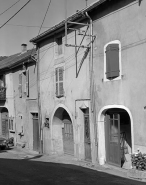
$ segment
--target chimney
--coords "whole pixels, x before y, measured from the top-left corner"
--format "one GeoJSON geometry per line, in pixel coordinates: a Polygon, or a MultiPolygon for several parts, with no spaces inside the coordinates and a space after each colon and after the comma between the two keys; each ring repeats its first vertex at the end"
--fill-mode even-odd
{"type": "Polygon", "coordinates": [[[27,52],[27,44],[21,44],[21,53],[27,52]]]}

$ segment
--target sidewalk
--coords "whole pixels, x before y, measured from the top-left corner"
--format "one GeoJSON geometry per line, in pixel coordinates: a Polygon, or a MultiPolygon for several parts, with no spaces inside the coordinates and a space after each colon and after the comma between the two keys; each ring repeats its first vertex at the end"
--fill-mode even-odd
{"type": "Polygon", "coordinates": [[[87,168],[94,170],[99,171],[113,175],[125,178],[127,178],[141,181],[142,182],[146,182],[144,178],[142,179],[135,179],[134,176],[129,176],[129,171],[125,169],[120,168],[110,165],[106,165],[108,164],[102,165],[102,166],[98,164],[94,165],[90,162],[82,160],[79,160],[73,156],[69,155],[44,155],[46,154],[41,155],[37,152],[28,150],[28,149],[16,147],[12,147],[14,148],[12,150],[8,150],[8,153],[11,153],[16,154],[19,159],[34,160],[32,161],[50,162],[55,163],[70,164],[75,165],[87,168]]]}

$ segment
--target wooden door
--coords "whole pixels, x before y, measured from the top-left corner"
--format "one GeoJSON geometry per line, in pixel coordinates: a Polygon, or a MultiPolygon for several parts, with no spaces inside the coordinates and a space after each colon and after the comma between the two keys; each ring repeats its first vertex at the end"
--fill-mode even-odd
{"type": "Polygon", "coordinates": [[[64,153],[72,155],[74,155],[74,142],[73,131],[73,127],[72,123],[70,119],[65,119],[63,120],[64,126],[63,130],[62,128],[63,140],[63,145],[64,153]]]}
{"type": "Polygon", "coordinates": [[[89,113],[84,113],[84,139],[85,153],[85,160],[91,160],[91,148],[90,133],[90,126],[89,117],[89,113]]]}
{"type": "Polygon", "coordinates": [[[33,150],[35,151],[39,151],[39,126],[38,119],[38,115],[39,114],[35,113],[33,115],[33,150]]]}
{"type": "Polygon", "coordinates": [[[106,149],[106,159],[107,163],[112,164],[117,166],[121,166],[121,162],[120,147],[120,115],[117,113],[107,114],[106,116],[105,121],[105,133],[106,149]]]}
{"type": "Polygon", "coordinates": [[[1,124],[2,132],[2,136],[6,138],[10,137],[9,136],[8,127],[8,112],[5,111],[1,113],[1,120],[2,126],[1,124]]]}

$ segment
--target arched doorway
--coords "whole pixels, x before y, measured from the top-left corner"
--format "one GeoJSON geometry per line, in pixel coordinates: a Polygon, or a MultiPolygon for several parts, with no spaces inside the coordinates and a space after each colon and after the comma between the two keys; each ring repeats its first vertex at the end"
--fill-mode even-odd
{"type": "Polygon", "coordinates": [[[104,120],[105,126],[105,138],[106,156],[106,161],[107,163],[123,167],[122,166],[125,161],[124,162],[125,156],[125,154],[130,153],[131,153],[131,147],[132,149],[131,140],[131,129],[130,118],[127,112],[123,109],[120,109],[115,108],[111,109],[108,109],[105,113],[105,122],[104,120]]]}
{"type": "Polygon", "coordinates": [[[104,162],[117,166],[122,167],[125,161],[125,157],[127,153],[129,156],[131,152],[132,154],[133,148],[133,121],[132,116],[129,110],[123,106],[116,107],[116,106],[108,106],[104,108],[99,112],[98,121],[98,125],[99,143],[98,152],[99,162],[100,164],[104,164],[104,162]]]}
{"type": "Polygon", "coordinates": [[[53,149],[55,153],[64,153],[72,155],[74,155],[74,143],[73,128],[72,121],[69,114],[64,108],[60,107],[55,111],[54,117],[53,115],[52,125],[52,129],[53,145],[53,149]]]}
{"type": "Polygon", "coordinates": [[[4,107],[4,108],[1,109],[1,135],[6,138],[8,138],[9,134],[8,129],[8,117],[9,119],[8,113],[8,109],[4,107]]]}

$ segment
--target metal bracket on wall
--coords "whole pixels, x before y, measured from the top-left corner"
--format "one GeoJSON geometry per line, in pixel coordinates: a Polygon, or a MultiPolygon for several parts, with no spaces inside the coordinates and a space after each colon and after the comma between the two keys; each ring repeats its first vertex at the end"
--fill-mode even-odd
{"type": "Polygon", "coordinates": [[[68,47],[75,47],[75,52],[76,68],[76,78],[77,78],[81,69],[82,65],[88,54],[90,50],[90,46],[93,41],[94,39],[95,41],[95,36],[87,34],[88,29],[90,24],[86,23],[88,24],[77,22],[72,22],[68,20],[66,20],[65,25],[65,46],[68,47]],[[68,44],[67,42],[67,38],[68,30],[74,31],[75,33],[75,43],[73,44],[68,44]],[[87,50],[85,50],[82,58],[78,66],[78,54],[80,50],[80,48],[84,48],[87,50]],[[83,43],[85,37],[92,37],[92,41],[86,45],[81,44],[83,43]],[[75,28],[71,28],[71,26],[75,26],[78,27],[76,26],[86,27],[86,30],[85,31],[81,33],[80,30],[81,29],[75,28]],[[77,43],[77,33],[78,31],[78,35],[82,35],[83,36],[81,41],[79,45],[77,43]]]}

